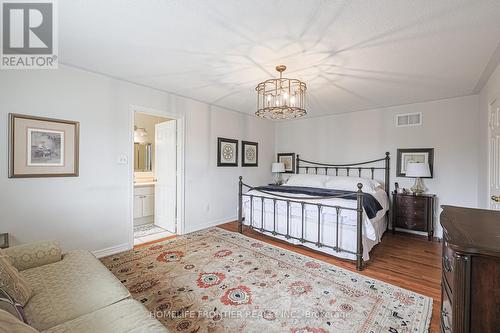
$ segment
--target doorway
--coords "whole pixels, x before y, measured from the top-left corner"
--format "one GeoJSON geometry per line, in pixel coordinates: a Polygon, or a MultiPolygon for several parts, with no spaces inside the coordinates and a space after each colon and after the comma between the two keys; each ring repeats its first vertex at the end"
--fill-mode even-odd
{"type": "Polygon", "coordinates": [[[183,150],[180,134],[182,130],[179,125],[183,125],[182,119],[176,119],[163,112],[134,106],[132,111],[133,125],[133,143],[132,174],[133,184],[132,188],[133,246],[143,244],[180,234],[182,230],[182,202],[180,194],[183,190],[183,174],[182,170],[183,150]]]}

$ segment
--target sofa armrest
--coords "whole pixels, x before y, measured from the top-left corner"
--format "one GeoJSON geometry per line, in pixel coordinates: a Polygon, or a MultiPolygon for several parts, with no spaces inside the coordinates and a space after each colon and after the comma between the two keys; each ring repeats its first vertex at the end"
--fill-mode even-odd
{"type": "Polygon", "coordinates": [[[2,250],[2,253],[8,256],[14,266],[20,271],[45,265],[60,261],[62,258],[60,244],[56,241],[41,241],[15,246],[2,250]]]}

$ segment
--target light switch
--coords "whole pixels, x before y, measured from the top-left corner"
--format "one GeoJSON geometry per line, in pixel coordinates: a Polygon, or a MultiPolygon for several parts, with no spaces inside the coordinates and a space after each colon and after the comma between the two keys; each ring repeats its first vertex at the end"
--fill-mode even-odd
{"type": "Polygon", "coordinates": [[[128,156],[126,155],[119,155],[117,160],[117,164],[126,165],[128,164],[128,156]]]}

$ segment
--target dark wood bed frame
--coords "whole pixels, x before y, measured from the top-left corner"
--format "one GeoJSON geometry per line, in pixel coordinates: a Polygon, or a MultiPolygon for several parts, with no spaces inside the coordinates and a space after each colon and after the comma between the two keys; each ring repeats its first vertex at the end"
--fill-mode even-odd
{"type": "MultiPolygon", "coordinates": [[[[246,227],[263,232],[271,233],[274,236],[278,235],[290,239],[294,239],[304,243],[310,243],[314,244],[318,247],[327,247],[337,252],[344,252],[356,255],[356,266],[357,270],[363,270],[363,250],[362,237],[363,215],[364,210],[363,205],[363,200],[364,194],[362,190],[362,184],[358,182],[356,195],[357,203],[356,208],[333,205],[328,205],[316,203],[311,203],[310,200],[342,198],[353,194],[344,194],[332,196],[327,196],[300,198],[263,191],[244,183],[242,177],[239,177],[238,212],[238,232],[243,233],[244,218],[243,215],[243,197],[246,196],[250,198],[250,224],[246,227]],[[357,212],[357,240],[356,253],[339,247],[339,219],[341,210],[351,210],[357,212]],[[321,212],[324,207],[336,209],[336,241],[335,246],[326,245],[321,242],[321,212]],[[305,213],[305,206],[316,206],[318,211],[318,229],[317,240],[304,239],[305,213]],[[297,237],[291,236],[289,232],[290,222],[290,203],[300,204],[302,209],[302,216],[301,221],[302,229],[301,238],[297,237]],[[287,203],[287,230],[286,234],[280,233],[276,231],[276,205],[279,201],[287,203]],[[273,223],[273,230],[264,229],[264,204],[265,200],[272,201],[274,206],[273,223]],[[259,198],[261,202],[261,227],[253,225],[254,198],[259,198]],[[273,198],[252,194],[246,193],[252,190],[273,196],[273,198]]],[[[324,175],[333,175],[333,170],[335,170],[334,174],[338,176],[340,171],[346,171],[346,176],[355,176],[362,177],[363,173],[369,172],[371,179],[374,179],[376,170],[384,170],[384,188],[388,196],[390,187],[390,153],[386,152],[385,157],[369,161],[349,164],[331,164],[308,161],[300,158],[300,154],[296,156],[296,173],[298,174],[302,171],[307,174],[318,174],[318,171],[324,171],[324,175]],[[382,161],[385,166],[380,166],[382,161]]],[[[389,224],[390,208],[386,213],[387,220],[389,224]]]]}

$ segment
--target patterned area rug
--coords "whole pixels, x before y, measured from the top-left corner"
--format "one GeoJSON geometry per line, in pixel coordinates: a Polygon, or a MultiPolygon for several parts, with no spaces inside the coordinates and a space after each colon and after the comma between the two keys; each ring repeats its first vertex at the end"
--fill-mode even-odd
{"type": "Polygon", "coordinates": [[[172,239],[146,247],[102,259],[103,263],[115,274],[130,291],[133,297],[142,302],[171,332],[285,332],[300,333],[350,332],[388,332],[392,333],[413,332],[427,332],[431,317],[432,299],[395,286],[354,273],[268,244],[242,235],[217,228],[213,228],[172,239]]]}

